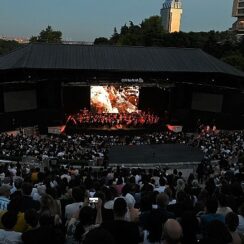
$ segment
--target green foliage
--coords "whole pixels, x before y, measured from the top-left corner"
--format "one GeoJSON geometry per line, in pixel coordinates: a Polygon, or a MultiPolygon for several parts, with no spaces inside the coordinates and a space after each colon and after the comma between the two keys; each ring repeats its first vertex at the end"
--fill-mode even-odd
{"type": "Polygon", "coordinates": [[[109,39],[108,39],[104,37],[98,37],[100,38],[96,38],[94,41],[94,45],[109,45],[110,43],[109,39]]]}
{"type": "Polygon", "coordinates": [[[236,54],[235,54],[223,57],[222,60],[227,63],[241,70],[244,70],[244,56],[243,56],[238,53],[236,54]]]}
{"type": "Polygon", "coordinates": [[[62,41],[62,33],[61,31],[57,31],[53,30],[51,26],[49,26],[44,30],[42,30],[38,36],[32,36],[29,41],[32,43],[33,42],[38,42],[55,43],[61,43],[62,41]]]}
{"type": "Polygon", "coordinates": [[[192,32],[186,33],[184,32],[166,33],[163,29],[161,22],[161,18],[158,16],[153,16],[142,21],[140,25],[136,25],[131,21],[127,24],[123,25],[120,30],[120,34],[114,27],[114,32],[110,39],[104,38],[97,38],[94,44],[126,45],[135,46],[149,46],[172,47],[195,48],[199,48],[212,55],[240,69],[244,70],[243,60],[244,58],[244,37],[242,40],[238,40],[235,33],[230,31],[226,31],[218,32],[220,31],[198,32],[192,32]]]}
{"type": "Polygon", "coordinates": [[[11,41],[1,40],[0,38],[0,55],[7,53],[19,47],[20,46],[22,45],[17,42],[15,41],[11,41]]]}
{"type": "Polygon", "coordinates": [[[116,44],[118,42],[119,38],[120,35],[118,33],[116,28],[114,28],[114,32],[110,39],[110,43],[112,44],[116,44]]]}
{"type": "Polygon", "coordinates": [[[164,32],[161,22],[162,22],[161,17],[157,16],[153,16],[149,18],[142,21],[141,26],[141,31],[143,43],[141,43],[145,46],[159,46],[162,40],[162,39],[164,32]]]}

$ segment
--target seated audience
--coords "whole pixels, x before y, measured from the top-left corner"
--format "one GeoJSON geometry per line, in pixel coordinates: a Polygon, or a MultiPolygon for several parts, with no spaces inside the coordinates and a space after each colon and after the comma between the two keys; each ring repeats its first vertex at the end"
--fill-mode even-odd
{"type": "Polygon", "coordinates": [[[102,222],[101,227],[110,232],[114,239],[116,244],[122,244],[126,243],[131,244],[135,244],[140,243],[140,235],[138,226],[134,223],[126,221],[125,219],[127,211],[128,211],[127,206],[126,200],[123,198],[117,198],[114,203],[113,209],[114,215],[114,221],[103,223],[102,222]]]}
{"type": "Polygon", "coordinates": [[[238,215],[232,212],[229,212],[225,217],[225,223],[232,237],[232,244],[240,244],[242,243],[240,235],[236,230],[238,226],[239,222],[238,215]]]}
{"type": "Polygon", "coordinates": [[[163,231],[163,244],[179,244],[181,243],[182,235],[182,228],[180,224],[176,220],[172,219],[168,219],[164,224],[163,231]]]}
{"type": "Polygon", "coordinates": [[[7,210],[8,205],[10,201],[9,196],[10,198],[10,191],[11,187],[8,185],[3,185],[1,186],[0,187],[0,210],[7,210]]]}
{"type": "Polygon", "coordinates": [[[35,208],[33,209],[39,210],[40,208],[40,203],[38,201],[34,200],[33,199],[31,195],[33,187],[31,183],[27,182],[23,182],[22,187],[23,200],[22,203],[21,207],[21,211],[24,212],[30,209],[35,208]]]}
{"type": "Polygon", "coordinates": [[[3,225],[3,229],[0,229],[0,243],[22,244],[21,237],[21,233],[19,232],[14,231],[13,229],[17,222],[17,217],[16,213],[11,211],[6,211],[8,212],[4,213],[1,219],[2,225],[3,225]]]}

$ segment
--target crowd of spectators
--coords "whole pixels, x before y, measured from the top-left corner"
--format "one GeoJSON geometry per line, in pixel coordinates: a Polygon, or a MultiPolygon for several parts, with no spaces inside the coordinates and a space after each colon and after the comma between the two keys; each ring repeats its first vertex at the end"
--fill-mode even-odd
{"type": "Polygon", "coordinates": [[[63,160],[83,160],[104,159],[109,148],[116,145],[139,145],[162,144],[184,144],[201,149],[204,154],[204,159],[207,161],[218,160],[223,164],[230,163],[232,166],[235,165],[240,155],[244,150],[244,131],[227,131],[211,132],[211,133],[204,131],[198,134],[175,133],[170,131],[160,131],[162,132],[157,132],[134,135],[101,135],[93,133],[89,134],[59,135],[31,136],[27,136],[21,133],[15,136],[4,133],[0,133],[0,157],[5,159],[12,158],[21,158],[24,156],[33,156],[41,160],[48,158],[55,158],[63,160]]]}
{"type": "Polygon", "coordinates": [[[213,171],[203,181],[200,185],[195,174],[190,174],[188,178],[184,179],[181,172],[175,170],[171,173],[165,169],[134,169],[124,168],[106,169],[102,168],[98,170],[87,168],[76,169],[71,167],[56,166],[50,169],[46,168],[42,171],[38,168],[27,168],[20,164],[14,165],[5,163],[0,166],[0,243],[105,243],[142,243],[146,244],[155,243],[217,243],[221,244],[234,243],[243,243],[244,225],[244,214],[243,173],[240,163],[238,171],[226,170],[217,176],[213,171]]]}
{"type": "Polygon", "coordinates": [[[70,123],[74,125],[78,125],[84,127],[88,127],[95,128],[100,127],[117,128],[147,128],[158,124],[160,119],[158,116],[152,113],[143,111],[131,113],[95,113],[91,111],[84,109],[85,110],[81,110],[78,114],[68,116],[67,121],[67,123],[70,123]]]}
{"type": "Polygon", "coordinates": [[[127,136],[71,135],[29,137],[21,134],[15,137],[4,134],[0,135],[1,154],[10,155],[16,152],[20,155],[34,155],[41,158],[50,157],[63,157],[77,155],[79,150],[80,155],[84,155],[82,150],[90,156],[105,152],[109,146],[131,144],[135,145],[161,143],[186,143],[200,148],[204,153],[204,159],[195,173],[190,174],[188,178],[183,178],[181,173],[175,169],[172,173],[163,168],[150,169],[108,168],[95,169],[82,167],[78,169],[71,166],[62,166],[58,164],[49,168],[32,167],[19,163],[15,164],[1,163],[0,169],[0,243],[99,243],[103,244],[118,243],[169,244],[174,243],[207,243],[212,244],[243,243],[244,225],[244,164],[242,155],[244,150],[244,131],[211,133],[203,132],[197,135],[187,135],[183,133],[162,132],[138,136],[127,136]]]}
{"type": "Polygon", "coordinates": [[[83,134],[67,135],[28,136],[21,134],[15,136],[4,133],[0,134],[0,157],[6,159],[27,156],[33,156],[41,160],[48,158],[56,158],[62,160],[87,160],[101,159],[103,160],[106,155],[107,150],[112,146],[119,145],[132,145],[153,144],[176,143],[187,143],[188,137],[183,133],[159,132],[149,134],[128,136],[114,135],[83,134]]]}

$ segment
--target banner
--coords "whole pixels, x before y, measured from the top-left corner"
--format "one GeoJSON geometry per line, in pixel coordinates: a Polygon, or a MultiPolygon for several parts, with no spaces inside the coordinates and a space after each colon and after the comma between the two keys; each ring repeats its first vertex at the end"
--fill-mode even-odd
{"type": "Polygon", "coordinates": [[[182,132],[183,126],[177,125],[172,125],[168,124],[166,125],[168,129],[168,130],[173,131],[173,132],[178,133],[182,132]]]}

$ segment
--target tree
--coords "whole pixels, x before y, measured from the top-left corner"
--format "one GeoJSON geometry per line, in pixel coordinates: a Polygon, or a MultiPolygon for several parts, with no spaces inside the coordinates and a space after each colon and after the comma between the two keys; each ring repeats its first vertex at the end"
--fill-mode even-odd
{"type": "Polygon", "coordinates": [[[113,34],[110,39],[110,43],[112,44],[116,44],[118,42],[119,38],[120,35],[118,33],[116,28],[115,26],[113,34]]]}
{"type": "Polygon", "coordinates": [[[201,48],[206,52],[240,69],[244,70],[244,38],[238,40],[234,32],[228,31],[191,32],[187,33],[183,32],[166,33],[163,29],[161,22],[161,17],[157,16],[152,16],[142,21],[140,25],[136,25],[131,21],[120,28],[120,33],[118,33],[116,27],[110,39],[102,37],[95,40],[95,44],[127,45],[134,46],[153,46],[174,47],[197,48],[201,48]]]}
{"type": "Polygon", "coordinates": [[[21,46],[22,45],[17,42],[15,41],[11,41],[1,40],[0,38],[0,55],[7,53],[21,46]]]}
{"type": "Polygon", "coordinates": [[[96,38],[94,41],[94,45],[109,45],[110,43],[109,39],[104,37],[98,37],[100,38],[96,38]]]}
{"type": "Polygon", "coordinates": [[[49,26],[44,30],[42,30],[38,36],[32,36],[29,41],[32,42],[38,42],[55,43],[61,43],[62,41],[62,33],[61,31],[57,31],[53,30],[51,26],[49,26]]]}
{"type": "Polygon", "coordinates": [[[244,58],[244,37],[242,37],[239,44],[240,51],[244,58]]]}
{"type": "Polygon", "coordinates": [[[153,16],[143,21],[142,22],[140,26],[141,26],[141,30],[143,42],[144,47],[145,46],[159,46],[162,41],[162,39],[164,32],[162,25],[161,17],[159,16],[153,16]]]}
{"type": "Polygon", "coordinates": [[[234,54],[236,55],[225,56],[227,57],[222,58],[223,61],[237,68],[238,69],[244,70],[244,57],[239,54],[234,54]]]}

